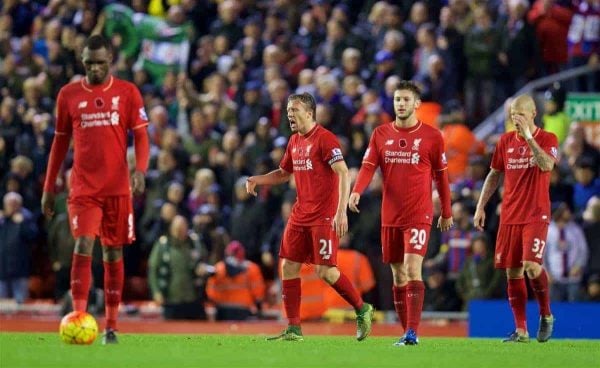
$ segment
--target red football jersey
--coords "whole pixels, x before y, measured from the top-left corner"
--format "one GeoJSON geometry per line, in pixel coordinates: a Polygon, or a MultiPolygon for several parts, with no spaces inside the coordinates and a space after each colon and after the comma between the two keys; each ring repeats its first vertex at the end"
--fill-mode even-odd
{"type": "Polygon", "coordinates": [[[57,100],[56,134],[68,134],[73,136],[74,160],[71,175],[71,196],[114,196],[130,194],[129,170],[126,158],[128,130],[142,128],[149,124],[139,91],[132,83],[110,76],[103,85],[90,85],[85,82],[85,78],[67,85],[60,89],[57,100]]]}
{"type": "Polygon", "coordinates": [[[297,193],[297,200],[293,207],[291,216],[289,220],[292,224],[301,225],[321,225],[331,223],[337,209],[339,197],[338,176],[329,166],[336,162],[343,161],[343,157],[340,145],[335,135],[320,125],[316,125],[313,129],[303,136],[299,134],[292,134],[280,164],[280,168],[294,175],[297,193]]]}
{"type": "MultiPolygon", "coordinates": [[[[524,224],[536,222],[544,222],[549,223],[551,215],[549,188],[551,172],[543,172],[536,164],[532,153],[526,141],[514,131],[502,135],[496,147],[492,160],[491,167],[496,170],[505,173],[504,188],[500,219],[500,224],[524,224]]],[[[558,140],[554,134],[538,128],[532,135],[541,148],[556,160],[558,156],[558,140]]]]}
{"type": "Polygon", "coordinates": [[[400,227],[423,223],[431,224],[433,215],[432,191],[433,177],[433,171],[443,170],[447,169],[444,144],[441,132],[437,129],[420,122],[415,126],[410,128],[397,128],[393,122],[378,126],[372,134],[369,145],[363,158],[363,165],[372,165],[381,167],[383,182],[382,219],[382,226],[396,226],[400,227]]]}

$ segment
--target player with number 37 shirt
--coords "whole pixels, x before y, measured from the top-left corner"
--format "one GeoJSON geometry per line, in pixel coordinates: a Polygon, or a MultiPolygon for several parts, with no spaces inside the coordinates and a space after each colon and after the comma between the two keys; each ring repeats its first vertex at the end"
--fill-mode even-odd
{"type": "Polygon", "coordinates": [[[424,286],[421,273],[423,258],[426,253],[430,230],[433,219],[432,183],[435,179],[442,204],[442,214],[438,221],[438,227],[445,231],[453,225],[451,213],[450,194],[443,138],[440,131],[423,123],[416,118],[415,111],[420,106],[420,90],[411,82],[401,80],[394,93],[395,121],[377,127],[372,134],[353,190],[349,199],[350,210],[359,213],[358,206],[360,196],[371,180],[377,167],[381,168],[383,180],[382,225],[381,234],[383,261],[390,264],[393,275],[393,292],[395,309],[406,333],[394,345],[399,346],[418,344],[417,334],[424,297],[424,286]]]}
{"type": "Polygon", "coordinates": [[[540,308],[540,322],[537,334],[538,342],[546,342],[552,335],[554,319],[550,310],[548,283],[548,278],[542,264],[546,238],[550,216],[550,202],[549,193],[550,175],[558,156],[558,141],[556,136],[537,127],[534,122],[536,111],[534,100],[529,95],[519,95],[511,104],[510,117],[517,131],[503,134],[496,147],[492,160],[491,169],[484,183],[474,217],[474,225],[481,231],[485,223],[485,206],[499,184],[500,176],[504,174],[504,194],[501,206],[500,225],[497,236],[495,255],[495,267],[506,269],[508,284],[508,298],[514,317],[516,328],[503,342],[529,342],[526,315],[527,289],[524,276],[526,272],[540,308]]]}

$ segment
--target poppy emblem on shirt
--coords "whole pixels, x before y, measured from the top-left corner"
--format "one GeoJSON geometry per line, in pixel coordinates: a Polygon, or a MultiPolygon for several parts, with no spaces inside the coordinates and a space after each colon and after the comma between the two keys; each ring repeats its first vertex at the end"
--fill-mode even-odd
{"type": "Polygon", "coordinates": [[[103,108],[104,106],[104,102],[102,98],[96,98],[94,101],[94,103],[97,109],[98,108],[103,108]]]}
{"type": "Polygon", "coordinates": [[[523,146],[521,146],[520,148],[519,146],[519,151],[520,155],[525,155],[525,154],[527,150],[527,148],[523,146]]]}
{"type": "Polygon", "coordinates": [[[407,145],[407,143],[405,139],[400,139],[399,142],[399,144],[401,148],[405,148],[407,145]]]}

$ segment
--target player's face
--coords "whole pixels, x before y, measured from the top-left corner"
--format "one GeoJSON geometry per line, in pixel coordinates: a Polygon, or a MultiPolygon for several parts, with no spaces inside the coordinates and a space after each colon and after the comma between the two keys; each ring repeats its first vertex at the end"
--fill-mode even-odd
{"type": "MultiPolygon", "coordinates": [[[[511,121],[512,121],[514,126],[514,121],[517,119],[521,119],[526,121],[528,125],[529,123],[533,121],[534,116],[533,112],[528,109],[519,106],[515,106],[513,105],[510,110],[511,117],[511,121]]],[[[519,130],[519,127],[515,125],[515,129],[519,130]]]]}
{"type": "Polygon", "coordinates": [[[415,110],[420,104],[420,100],[415,98],[415,96],[413,92],[409,90],[396,90],[394,94],[394,110],[397,117],[403,120],[407,119],[413,114],[415,110]]]}
{"type": "Polygon", "coordinates": [[[302,134],[308,132],[312,118],[312,112],[307,110],[305,105],[301,101],[297,100],[292,100],[288,102],[287,109],[287,115],[290,125],[292,132],[298,132],[302,134]]]}
{"type": "Polygon", "coordinates": [[[84,66],[88,83],[93,84],[100,84],[104,82],[108,76],[112,55],[106,48],[102,48],[95,50],[91,50],[88,48],[84,48],[82,55],[82,62],[84,66]]]}

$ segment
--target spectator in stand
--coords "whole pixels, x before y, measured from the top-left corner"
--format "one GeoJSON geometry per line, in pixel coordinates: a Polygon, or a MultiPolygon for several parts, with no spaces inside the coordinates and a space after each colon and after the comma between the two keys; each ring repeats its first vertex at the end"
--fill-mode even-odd
{"type": "Polygon", "coordinates": [[[23,199],[20,194],[14,192],[10,192],[3,196],[3,209],[0,213],[0,299],[8,298],[12,298],[19,304],[23,303],[28,297],[28,278],[30,274],[30,259],[33,242],[37,236],[38,229],[31,212],[27,209],[23,207],[23,199]]]}
{"type": "Polygon", "coordinates": [[[196,234],[189,233],[188,222],[184,217],[177,215],[172,221],[168,231],[157,240],[152,249],[148,262],[148,278],[153,300],[162,307],[163,317],[167,319],[195,319],[204,318],[205,315],[199,292],[195,287],[196,269],[201,256],[204,252],[196,234]]]}
{"type": "Polygon", "coordinates": [[[494,261],[489,252],[491,249],[487,236],[482,234],[473,238],[471,243],[472,253],[467,259],[459,275],[456,285],[457,291],[463,302],[463,310],[467,310],[469,301],[476,299],[489,299],[501,297],[502,291],[501,285],[503,280],[501,272],[494,268],[494,261]]]}
{"type": "Polygon", "coordinates": [[[528,21],[535,27],[535,30],[541,52],[543,69],[542,71],[544,75],[548,75],[556,73],[565,69],[568,60],[567,47],[567,36],[572,16],[571,10],[560,5],[557,0],[536,0],[532,7],[529,11],[527,17],[528,21]]]}
{"type": "Polygon", "coordinates": [[[575,212],[577,215],[581,214],[589,200],[594,196],[600,196],[600,178],[598,174],[599,161],[590,156],[583,154],[576,161],[574,170],[575,174],[574,195],[573,200],[575,212]]]}
{"type": "Polygon", "coordinates": [[[217,320],[246,320],[252,315],[256,315],[260,310],[261,303],[265,295],[265,284],[260,269],[257,264],[246,259],[244,246],[239,241],[232,241],[225,249],[225,259],[216,263],[214,276],[210,277],[207,283],[206,290],[207,296],[210,301],[215,304],[217,310],[216,317],[217,320]]]}
{"type": "Polygon", "coordinates": [[[553,301],[563,301],[574,302],[581,299],[580,292],[584,271],[588,261],[588,246],[583,232],[580,226],[573,221],[572,213],[564,202],[554,206],[552,216],[552,220],[549,226],[546,244],[545,263],[547,266],[551,281],[550,290],[550,296],[553,301]]]}

